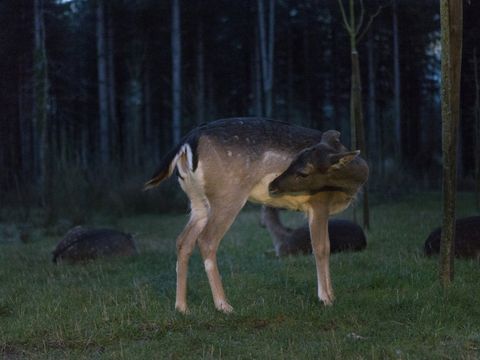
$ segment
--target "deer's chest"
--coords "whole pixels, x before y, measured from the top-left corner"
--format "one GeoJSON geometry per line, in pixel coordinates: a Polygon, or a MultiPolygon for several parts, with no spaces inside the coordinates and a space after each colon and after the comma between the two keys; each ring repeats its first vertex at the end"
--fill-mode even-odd
{"type": "Polygon", "coordinates": [[[311,196],[309,195],[289,195],[277,196],[273,197],[269,195],[268,186],[278,175],[277,173],[271,173],[263,177],[260,182],[255,185],[250,193],[249,197],[249,201],[264,204],[273,207],[284,208],[292,210],[301,211],[305,211],[308,202],[311,196]]]}
{"type": "MultiPolygon", "coordinates": [[[[263,177],[253,188],[249,195],[248,200],[257,203],[279,208],[284,208],[297,211],[307,211],[310,206],[310,201],[318,195],[284,195],[272,197],[269,193],[268,188],[269,184],[279,175],[276,173],[271,173],[263,177]]],[[[329,197],[329,213],[330,215],[338,213],[348,207],[352,200],[352,197],[342,192],[331,192],[332,196],[329,197]]]]}

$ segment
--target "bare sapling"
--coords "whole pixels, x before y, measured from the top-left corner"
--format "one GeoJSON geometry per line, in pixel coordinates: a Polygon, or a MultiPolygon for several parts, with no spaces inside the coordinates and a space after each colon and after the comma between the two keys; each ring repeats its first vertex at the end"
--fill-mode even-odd
{"type": "Polygon", "coordinates": [[[275,121],[258,118],[236,118],[215,121],[199,127],[187,134],[180,143],[166,154],[154,175],[145,185],[146,189],[154,187],[177,171],[179,184],[190,199],[191,212],[189,221],[177,240],[177,272],[176,309],[183,313],[187,312],[187,281],[188,261],[194,248],[198,243],[213,296],[214,304],[218,310],[228,313],[233,310],[226,298],[217,264],[216,256],[219,243],[244,205],[248,200],[270,206],[303,211],[308,215],[310,232],[317,270],[318,297],[326,305],[332,304],[334,297],[330,278],[329,261],[330,247],[327,222],[329,215],[337,213],[347,208],[368,177],[368,167],[357,151],[350,151],[339,141],[340,133],[333,130],[322,132],[275,121]]]}

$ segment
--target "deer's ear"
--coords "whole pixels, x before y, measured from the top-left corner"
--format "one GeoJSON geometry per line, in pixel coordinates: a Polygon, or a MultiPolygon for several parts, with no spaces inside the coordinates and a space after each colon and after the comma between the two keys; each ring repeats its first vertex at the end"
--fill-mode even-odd
{"type": "Polygon", "coordinates": [[[340,132],[339,132],[335,130],[328,130],[322,134],[321,142],[322,142],[329,145],[334,145],[340,142],[340,132]]]}
{"type": "Polygon", "coordinates": [[[341,169],[353,160],[360,154],[360,153],[359,149],[355,151],[347,152],[335,154],[331,154],[329,155],[330,167],[332,169],[341,169]]]}

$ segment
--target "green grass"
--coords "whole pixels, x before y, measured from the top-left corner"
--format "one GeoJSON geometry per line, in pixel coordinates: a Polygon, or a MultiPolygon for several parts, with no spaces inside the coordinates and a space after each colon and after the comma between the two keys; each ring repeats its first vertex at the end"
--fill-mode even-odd
{"type": "MultiPolygon", "coordinates": [[[[219,264],[228,298],[236,311],[231,316],[218,313],[214,308],[206,276],[198,252],[191,259],[188,297],[191,314],[185,317],[174,311],[175,287],[175,238],[187,220],[187,215],[146,215],[117,219],[116,226],[137,235],[141,254],[133,258],[104,260],[76,266],[54,266],[50,261],[50,252],[59,237],[40,236],[39,240],[26,244],[0,239],[0,359],[162,359],[166,358],[307,359],[480,359],[480,263],[473,261],[457,260],[455,264],[455,283],[444,293],[438,283],[438,258],[424,258],[421,254],[422,245],[429,232],[441,222],[440,195],[434,192],[410,196],[399,202],[378,205],[372,208],[372,231],[368,233],[368,248],[362,253],[336,254],[331,256],[331,271],[337,299],[333,307],[323,307],[316,298],[315,266],[312,256],[278,259],[264,255],[272,246],[266,231],[258,226],[258,211],[251,207],[242,213],[223,241],[219,251],[219,264]]],[[[458,216],[474,214],[473,195],[460,194],[458,216]]],[[[296,215],[283,214],[291,224],[303,220],[296,215]]]]}

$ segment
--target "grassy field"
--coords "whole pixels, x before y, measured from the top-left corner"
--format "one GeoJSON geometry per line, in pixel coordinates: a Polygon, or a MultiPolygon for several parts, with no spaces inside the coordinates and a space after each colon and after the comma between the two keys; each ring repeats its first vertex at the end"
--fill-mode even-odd
{"type": "MultiPolygon", "coordinates": [[[[455,284],[446,294],[440,289],[437,278],[438,258],[428,259],[422,256],[421,249],[427,234],[440,223],[441,211],[440,194],[424,193],[410,196],[400,201],[372,206],[372,229],[368,234],[368,249],[362,253],[336,254],[331,257],[332,278],[337,299],[333,307],[323,307],[316,298],[315,262],[310,255],[278,260],[264,254],[272,248],[267,232],[258,225],[258,208],[244,210],[222,243],[219,253],[219,264],[228,298],[235,309],[235,314],[225,315],[215,311],[208,284],[198,252],[191,259],[188,297],[191,314],[185,317],[174,311],[175,287],[175,238],[187,220],[187,215],[144,215],[118,219],[112,224],[100,219],[97,224],[108,225],[136,234],[141,254],[133,258],[104,260],[77,266],[55,266],[50,261],[50,252],[58,240],[58,236],[40,235],[37,240],[27,244],[0,238],[0,359],[165,359],[202,358],[275,359],[480,359],[480,263],[472,261],[455,261],[455,284]]],[[[472,195],[460,194],[458,216],[475,214],[472,195]]],[[[283,214],[291,224],[303,220],[295,215],[283,214]]]]}

